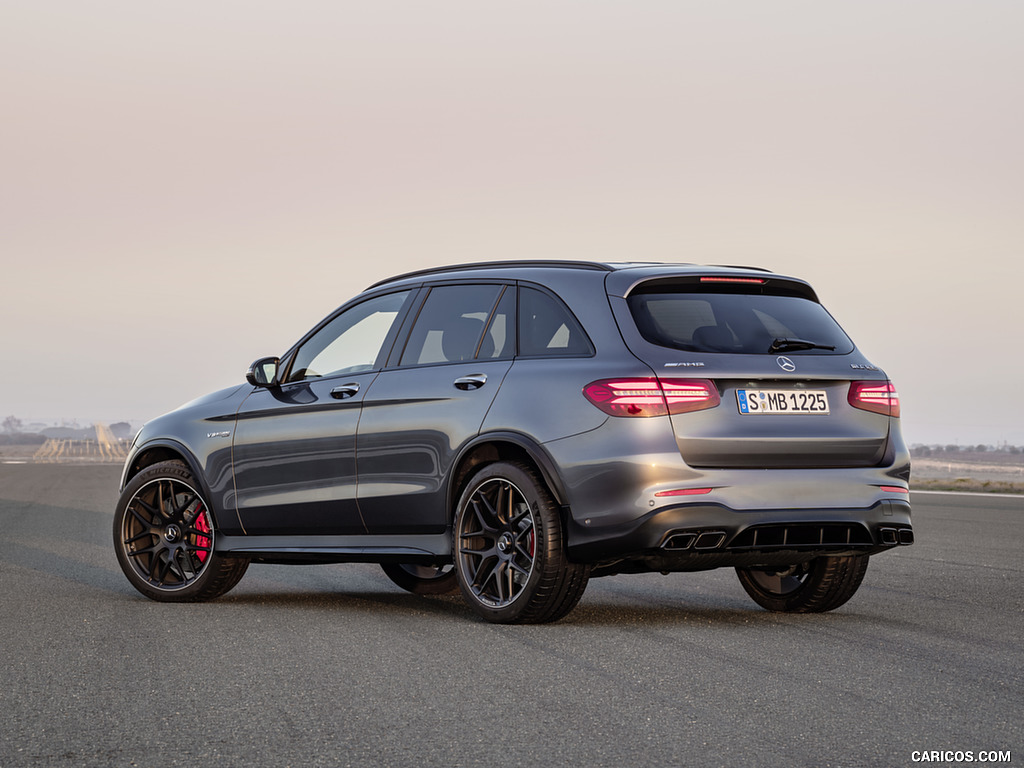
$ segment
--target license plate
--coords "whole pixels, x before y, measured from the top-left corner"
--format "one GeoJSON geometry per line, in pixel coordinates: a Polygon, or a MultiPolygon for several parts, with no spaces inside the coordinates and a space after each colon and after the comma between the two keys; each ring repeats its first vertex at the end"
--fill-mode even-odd
{"type": "Polygon", "coordinates": [[[737,400],[740,413],[747,415],[802,414],[829,414],[829,407],[827,393],[821,390],[781,390],[741,389],[737,392],[737,400]]]}

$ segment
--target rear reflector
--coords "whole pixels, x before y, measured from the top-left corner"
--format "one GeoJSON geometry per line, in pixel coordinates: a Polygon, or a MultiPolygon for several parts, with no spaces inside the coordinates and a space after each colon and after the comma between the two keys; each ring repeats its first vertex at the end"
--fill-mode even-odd
{"type": "Polygon", "coordinates": [[[907,488],[896,486],[880,486],[880,490],[891,493],[895,493],[908,494],[909,490],[907,488]]]}
{"type": "Polygon", "coordinates": [[[853,407],[894,417],[900,417],[900,403],[898,394],[892,382],[864,381],[855,381],[850,384],[848,400],[853,407]]]}
{"type": "Polygon", "coordinates": [[[714,488],[685,488],[683,489],[678,489],[656,492],[654,497],[673,497],[678,496],[701,495],[709,494],[714,488]]]}
{"type": "Polygon", "coordinates": [[[712,408],[720,404],[720,394],[712,381],[700,379],[685,379],[630,378],[626,379],[606,379],[593,382],[584,387],[583,393],[590,402],[608,415],[620,417],[649,417],[676,414],[712,408]]]}

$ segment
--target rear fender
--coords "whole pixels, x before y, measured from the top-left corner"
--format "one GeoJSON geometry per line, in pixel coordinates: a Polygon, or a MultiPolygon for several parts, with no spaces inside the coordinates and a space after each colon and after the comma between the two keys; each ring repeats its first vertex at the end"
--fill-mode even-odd
{"type": "Polygon", "coordinates": [[[553,460],[541,444],[520,433],[502,431],[480,435],[465,446],[460,453],[455,464],[458,469],[450,474],[447,496],[448,509],[453,512],[466,480],[474,468],[505,459],[524,460],[536,468],[557,505],[563,508],[567,506],[567,496],[564,485],[553,460]]]}

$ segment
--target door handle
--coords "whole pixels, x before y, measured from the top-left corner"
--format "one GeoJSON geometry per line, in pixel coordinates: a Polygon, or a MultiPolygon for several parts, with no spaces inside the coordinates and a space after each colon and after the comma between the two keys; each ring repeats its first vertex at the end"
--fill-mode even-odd
{"type": "Polygon", "coordinates": [[[454,386],[459,389],[467,391],[481,388],[486,383],[487,377],[485,374],[471,374],[454,380],[454,386]]]}
{"type": "Polygon", "coordinates": [[[360,387],[358,383],[347,383],[333,388],[330,392],[331,396],[336,399],[345,399],[354,396],[358,392],[360,387]]]}

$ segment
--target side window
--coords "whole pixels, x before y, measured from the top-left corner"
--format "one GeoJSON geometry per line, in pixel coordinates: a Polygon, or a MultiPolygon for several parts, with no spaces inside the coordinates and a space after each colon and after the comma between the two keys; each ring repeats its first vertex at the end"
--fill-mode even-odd
{"type": "Polygon", "coordinates": [[[356,373],[373,370],[380,350],[410,293],[406,291],[370,299],[346,310],[331,320],[297,350],[287,381],[291,382],[325,376],[356,373]]]}
{"type": "Polygon", "coordinates": [[[573,356],[593,354],[593,347],[577,321],[565,305],[547,293],[531,288],[521,287],[519,293],[519,355],[524,356],[573,356]]]}
{"type": "Polygon", "coordinates": [[[430,292],[416,320],[399,365],[427,365],[491,357],[495,353],[492,348],[493,336],[490,332],[484,339],[485,327],[492,316],[492,311],[503,289],[502,285],[461,285],[435,287],[430,292]]]}

